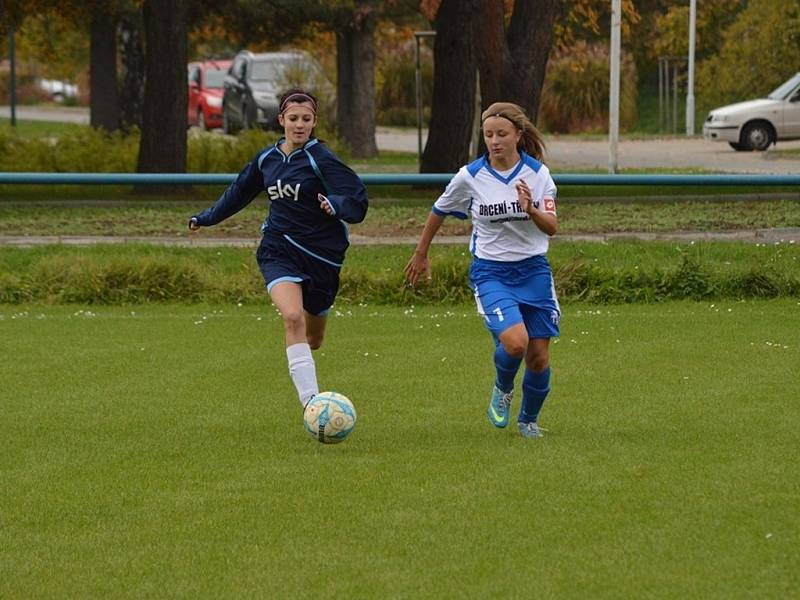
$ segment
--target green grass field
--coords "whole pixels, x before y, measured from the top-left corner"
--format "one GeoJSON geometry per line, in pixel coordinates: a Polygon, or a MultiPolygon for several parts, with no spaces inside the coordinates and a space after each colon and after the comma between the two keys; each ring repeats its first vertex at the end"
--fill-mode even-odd
{"type": "Polygon", "coordinates": [[[532,598],[789,598],[800,588],[800,480],[797,476],[798,386],[800,301],[789,300],[613,306],[565,305],[561,339],[553,347],[553,390],[541,418],[548,437],[529,441],[490,426],[483,415],[492,381],[491,342],[471,306],[408,307],[342,306],[333,310],[327,343],[316,356],[321,385],[350,395],[360,418],[352,438],[338,446],[322,446],[307,436],[285,364],[279,319],[268,306],[135,305],[120,307],[0,306],[0,407],[0,597],[161,597],[532,598]]]}
{"type": "Polygon", "coordinates": [[[15,128],[11,126],[11,120],[8,118],[0,118],[0,133],[12,134],[20,136],[24,138],[33,138],[54,136],[58,136],[75,132],[87,127],[87,125],[49,121],[41,121],[23,120],[17,119],[15,128]]]}
{"type": "MultiPolygon", "coordinates": [[[[659,200],[629,200],[587,201],[577,198],[562,199],[559,204],[560,234],[623,232],[655,232],[732,230],[783,227],[800,227],[800,203],[795,199],[760,199],[743,196],[741,200],[682,200],[678,197],[659,200]]],[[[19,200],[3,201],[0,193],[0,235],[87,235],[120,236],[188,236],[187,220],[214,202],[212,197],[192,200],[159,200],[133,199],[109,202],[84,200],[44,201],[19,200]]],[[[351,233],[371,237],[402,236],[419,236],[436,194],[418,197],[412,191],[410,196],[378,196],[372,198],[370,209],[364,222],[351,227],[351,233]]],[[[267,213],[264,201],[259,199],[233,217],[202,232],[205,237],[258,237],[260,226],[267,213]]],[[[447,218],[441,231],[442,235],[469,235],[470,222],[447,218]]]]}

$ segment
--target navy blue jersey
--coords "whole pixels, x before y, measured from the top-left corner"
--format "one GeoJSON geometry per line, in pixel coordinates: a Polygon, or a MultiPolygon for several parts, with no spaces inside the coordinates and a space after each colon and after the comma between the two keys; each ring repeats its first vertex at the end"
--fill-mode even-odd
{"type": "Polygon", "coordinates": [[[332,151],[314,137],[301,148],[297,149],[287,156],[278,147],[282,140],[262,151],[244,168],[237,178],[211,207],[196,216],[198,225],[205,226],[215,225],[246,207],[261,191],[265,191],[270,202],[269,214],[262,227],[264,237],[280,237],[318,258],[341,265],[349,243],[346,223],[358,223],[364,219],[368,206],[368,199],[365,186],[358,176],[335,156],[332,151]],[[321,209],[318,194],[324,194],[328,199],[336,213],[330,217],[321,209]]]}

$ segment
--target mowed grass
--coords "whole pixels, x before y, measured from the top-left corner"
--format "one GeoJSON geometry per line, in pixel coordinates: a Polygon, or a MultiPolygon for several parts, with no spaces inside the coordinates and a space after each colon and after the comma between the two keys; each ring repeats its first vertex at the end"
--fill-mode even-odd
{"type": "Polygon", "coordinates": [[[316,356],[321,384],[351,396],[360,415],[354,435],[340,446],[323,446],[307,436],[285,362],[280,321],[272,308],[252,306],[0,307],[0,382],[0,597],[320,597],[787,598],[800,588],[800,484],[797,457],[800,303],[795,299],[756,302],[564,307],[561,339],[552,346],[553,386],[541,420],[548,437],[531,441],[489,426],[484,413],[493,376],[490,339],[471,306],[408,307],[338,306],[331,315],[328,340],[316,356]]]}
{"type": "Polygon", "coordinates": [[[0,133],[9,134],[15,134],[24,138],[34,138],[59,136],[70,133],[74,133],[82,129],[87,127],[87,125],[71,123],[67,123],[51,121],[16,120],[16,126],[12,127],[10,118],[0,118],[0,133]]]}
{"type": "MultiPolygon", "coordinates": [[[[560,234],[625,232],[705,232],[709,231],[800,227],[800,203],[797,199],[772,197],[767,199],[742,195],[740,199],[683,200],[679,198],[618,200],[608,199],[562,198],[559,204],[560,234]]],[[[42,201],[38,200],[5,200],[0,193],[0,235],[21,236],[122,236],[191,237],[186,224],[191,216],[213,204],[215,198],[207,197],[190,201],[132,199],[115,201],[89,200],[42,201]]],[[[422,196],[417,190],[405,197],[380,190],[372,198],[365,221],[350,228],[351,234],[376,238],[399,236],[418,237],[437,196],[434,192],[422,196]]],[[[203,230],[199,237],[256,239],[268,210],[261,198],[239,213],[218,225],[203,230]]],[[[470,235],[470,222],[446,218],[441,235],[470,235]]]]}

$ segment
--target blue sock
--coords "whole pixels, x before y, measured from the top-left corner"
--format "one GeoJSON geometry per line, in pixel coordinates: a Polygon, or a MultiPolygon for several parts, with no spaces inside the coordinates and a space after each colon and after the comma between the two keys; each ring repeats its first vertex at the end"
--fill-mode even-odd
{"type": "Polygon", "coordinates": [[[497,376],[495,384],[499,389],[505,393],[510,392],[514,386],[514,381],[523,357],[515,358],[509,355],[504,349],[501,343],[498,343],[494,355],[494,360],[497,376]]]}
{"type": "Polygon", "coordinates": [[[523,398],[520,412],[518,418],[519,422],[533,422],[537,421],[539,413],[546,398],[550,390],[550,367],[538,373],[526,369],[523,379],[522,387],[523,391],[523,398]]]}

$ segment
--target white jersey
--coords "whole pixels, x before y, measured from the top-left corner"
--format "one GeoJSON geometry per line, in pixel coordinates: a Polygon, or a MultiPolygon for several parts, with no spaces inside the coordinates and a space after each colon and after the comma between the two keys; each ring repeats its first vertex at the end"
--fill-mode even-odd
{"type": "Polygon", "coordinates": [[[525,181],[531,190],[534,206],[547,213],[556,214],[556,188],[547,166],[520,150],[521,160],[506,176],[493,169],[485,156],[461,168],[449,183],[445,191],[434,203],[433,212],[441,216],[454,216],[465,220],[469,215],[474,223],[470,251],[476,258],[507,262],[523,260],[532,256],[545,254],[549,246],[549,236],[539,229],[518,203],[515,183],[519,180],[525,181]]]}

